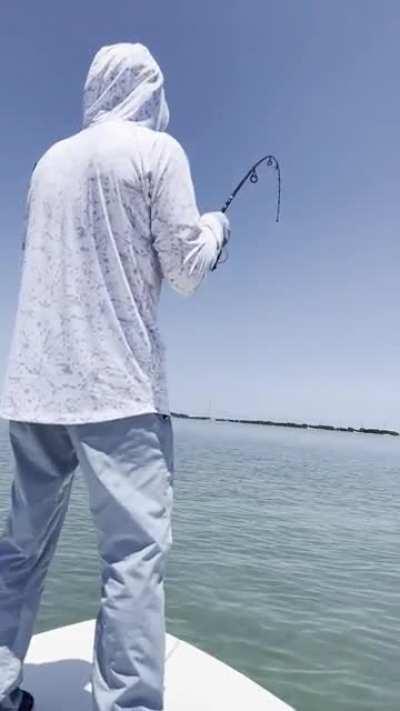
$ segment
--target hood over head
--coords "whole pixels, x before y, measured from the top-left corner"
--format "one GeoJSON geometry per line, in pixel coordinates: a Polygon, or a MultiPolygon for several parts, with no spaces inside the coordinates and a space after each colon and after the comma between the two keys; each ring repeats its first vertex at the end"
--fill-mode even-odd
{"type": "Polygon", "coordinates": [[[165,96],[163,73],[147,48],[140,44],[120,43],[101,48],[94,57],[88,73],[84,88],[83,111],[83,127],[85,128],[92,124],[112,119],[120,119],[129,120],[152,129],[162,131],[166,130],[169,120],[169,111],[165,96]]]}

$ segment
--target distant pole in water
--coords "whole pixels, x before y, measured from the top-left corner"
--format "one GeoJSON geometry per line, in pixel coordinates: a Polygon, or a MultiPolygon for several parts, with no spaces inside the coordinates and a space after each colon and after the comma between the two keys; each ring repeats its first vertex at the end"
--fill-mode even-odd
{"type": "MultiPolygon", "coordinates": [[[[276,222],[278,223],[280,219],[281,201],[281,176],[279,163],[275,156],[271,155],[267,155],[256,162],[249,170],[233,191],[226,201],[221,210],[224,214],[227,211],[237,194],[248,180],[253,184],[257,183],[259,179],[257,168],[264,162],[266,162],[268,167],[273,167],[277,174],[277,201],[276,222]]],[[[216,269],[220,260],[222,253],[222,249],[212,269],[213,272],[216,269]]]]}

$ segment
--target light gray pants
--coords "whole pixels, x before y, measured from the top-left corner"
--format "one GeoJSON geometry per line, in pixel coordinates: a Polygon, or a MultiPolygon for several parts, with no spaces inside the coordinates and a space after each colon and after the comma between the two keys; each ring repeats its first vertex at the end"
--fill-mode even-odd
{"type": "Polygon", "coordinates": [[[5,536],[0,539],[0,711],[18,708],[23,663],[31,638],[46,574],[56,546],[68,505],[73,477],[79,464],[88,484],[90,505],[97,531],[102,568],[102,602],[97,621],[93,675],[94,707],[99,711],[161,711],[163,707],[164,657],[165,652],[164,579],[166,556],[171,543],[171,525],[173,470],[173,449],[171,421],[168,416],[149,414],[101,423],[68,426],[10,422],[10,438],[16,465],[16,472],[12,490],[12,506],[5,536]]]}

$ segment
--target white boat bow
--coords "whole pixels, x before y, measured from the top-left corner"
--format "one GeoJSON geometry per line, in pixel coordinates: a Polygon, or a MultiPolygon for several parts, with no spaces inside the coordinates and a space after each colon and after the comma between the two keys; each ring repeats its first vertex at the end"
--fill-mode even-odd
{"type": "MultiPolygon", "coordinates": [[[[289,706],[240,673],[195,647],[167,634],[165,711],[294,711],[289,706]]],[[[94,633],[94,621],[87,621],[36,635],[33,639],[26,662],[24,687],[35,695],[37,711],[91,711],[90,682],[92,652],[94,633]]]]}

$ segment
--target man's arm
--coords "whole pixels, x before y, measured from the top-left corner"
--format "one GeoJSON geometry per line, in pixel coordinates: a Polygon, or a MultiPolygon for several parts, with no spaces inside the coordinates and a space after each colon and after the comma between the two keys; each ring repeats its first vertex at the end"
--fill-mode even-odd
{"type": "Polygon", "coordinates": [[[157,138],[157,146],[152,155],[154,166],[151,172],[151,227],[153,239],[153,246],[157,253],[163,275],[177,292],[186,295],[193,293],[215,262],[222,247],[229,237],[229,222],[223,213],[207,213],[201,217],[198,210],[188,161],[185,153],[177,141],[165,134],[160,134],[157,138]]]}

